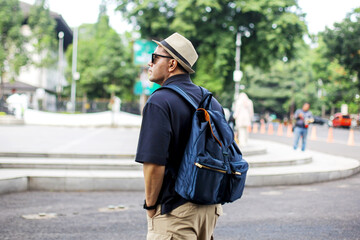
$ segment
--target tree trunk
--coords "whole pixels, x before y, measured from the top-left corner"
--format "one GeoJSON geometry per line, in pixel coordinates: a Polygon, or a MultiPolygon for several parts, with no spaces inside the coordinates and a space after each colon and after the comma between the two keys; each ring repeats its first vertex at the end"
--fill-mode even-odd
{"type": "Polygon", "coordinates": [[[324,118],[325,118],[326,112],[326,106],[323,104],[322,103],[321,110],[321,117],[324,118]]]}
{"type": "Polygon", "coordinates": [[[0,71],[0,99],[2,99],[4,95],[4,86],[3,77],[3,73],[4,72],[0,71]]]}
{"type": "Polygon", "coordinates": [[[87,102],[87,93],[85,93],[87,92],[83,93],[82,108],[82,112],[85,113],[86,113],[88,108],[87,105],[88,107],[87,102]]]}
{"type": "Polygon", "coordinates": [[[330,115],[333,116],[335,113],[335,107],[333,104],[331,107],[331,111],[330,115]]]}

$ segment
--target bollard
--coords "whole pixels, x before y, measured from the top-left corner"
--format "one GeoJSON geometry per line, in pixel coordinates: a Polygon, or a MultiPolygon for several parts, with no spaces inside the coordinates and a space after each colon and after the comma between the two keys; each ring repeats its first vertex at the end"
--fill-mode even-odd
{"type": "Polygon", "coordinates": [[[347,145],[354,146],[355,145],[354,138],[354,130],[352,129],[350,129],[349,134],[347,145]]]}
{"type": "Polygon", "coordinates": [[[311,136],[310,139],[313,140],[317,140],[316,127],[314,126],[312,126],[311,136]]]}
{"type": "Polygon", "coordinates": [[[258,133],[258,124],[256,123],[254,123],[253,128],[253,133],[258,133]]]}
{"type": "Polygon", "coordinates": [[[265,134],[266,132],[265,125],[266,124],[262,122],[261,124],[260,131],[261,134],[265,134]]]}
{"type": "Polygon", "coordinates": [[[250,126],[252,125],[248,126],[247,130],[249,134],[250,132],[251,134],[252,127],[250,126]]]}
{"type": "Polygon", "coordinates": [[[283,136],[283,128],[281,123],[280,122],[277,132],[277,136],[283,136]]]}
{"type": "Polygon", "coordinates": [[[268,128],[268,135],[273,135],[274,134],[273,125],[272,123],[269,123],[268,128]]]}
{"type": "Polygon", "coordinates": [[[330,143],[334,141],[333,134],[333,128],[331,127],[329,127],[328,134],[327,142],[328,142],[330,143]]]}
{"type": "Polygon", "coordinates": [[[292,124],[288,124],[287,131],[287,137],[292,137],[293,135],[292,128],[292,124]]]}

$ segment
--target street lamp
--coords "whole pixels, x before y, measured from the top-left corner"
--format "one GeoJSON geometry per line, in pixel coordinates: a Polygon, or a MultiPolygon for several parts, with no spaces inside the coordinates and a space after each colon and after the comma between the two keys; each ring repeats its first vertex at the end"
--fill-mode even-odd
{"type": "Polygon", "coordinates": [[[235,83],[235,89],[234,96],[234,100],[236,100],[239,94],[240,86],[240,82],[242,78],[243,74],[241,70],[240,70],[241,50],[241,46],[242,42],[241,41],[241,37],[244,36],[249,37],[250,35],[250,33],[246,27],[241,26],[240,28],[239,26],[239,30],[236,35],[236,46],[235,65],[235,69],[233,73],[233,80],[235,83]]]}
{"type": "Polygon", "coordinates": [[[58,54],[58,78],[56,92],[58,93],[58,97],[59,97],[62,90],[62,81],[61,83],[63,72],[63,50],[64,36],[64,32],[60,31],[58,34],[59,41],[58,54]]]}
{"type": "Polygon", "coordinates": [[[80,74],[76,71],[77,65],[77,52],[78,34],[78,29],[76,26],[74,30],[73,41],[73,45],[72,64],[72,76],[71,95],[71,100],[72,112],[74,113],[76,109],[76,82],[74,82],[80,78],[80,74]]]}

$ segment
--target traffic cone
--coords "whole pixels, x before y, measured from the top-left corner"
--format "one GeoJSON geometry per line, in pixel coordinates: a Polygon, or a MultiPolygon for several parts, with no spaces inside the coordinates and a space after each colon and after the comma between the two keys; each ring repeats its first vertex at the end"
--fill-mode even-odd
{"type": "Polygon", "coordinates": [[[261,123],[260,132],[261,134],[265,134],[266,133],[265,124],[264,122],[261,123]]]}
{"type": "Polygon", "coordinates": [[[333,134],[333,128],[331,127],[329,127],[328,134],[327,142],[333,142],[334,141],[333,134]]]}
{"type": "Polygon", "coordinates": [[[313,140],[317,140],[316,127],[314,126],[312,126],[311,136],[310,139],[313,140]]]}
{"type": "Polygon", "coordinates": [[[293,135],[292,128],[292,124],[288,124],[287,131],[287,137],[292,137],[293,135]]]}
{"type": "Polygon", "coordinates": [[[273,124],[271,123],[269,123],[268,130],[268,135],[273,135],[274,133],[273,124]]]}
{"type": "Polygon", "coordinates": [[[252,129],[251,125],[250,127],[249,125],[247,129],[248,133],[251,133],[252,129]]]}
{"type": "Polygon", "coordinates": [[[283,136],[283,128],[281,122],[278,127],[277,134],[279,136],[283,136]]]}
{"type": "Polygon", "coordinates": [[[258,124],[256,123],[254,123],[253,128],[253,133],[258,133],[258,124]]]}
{"type": "Polygon", "coordinates": [[[352,129],[350,129],[348,141],[347,145],[354,146],[355,145],[354,138],[354,130],[352,129]]]}

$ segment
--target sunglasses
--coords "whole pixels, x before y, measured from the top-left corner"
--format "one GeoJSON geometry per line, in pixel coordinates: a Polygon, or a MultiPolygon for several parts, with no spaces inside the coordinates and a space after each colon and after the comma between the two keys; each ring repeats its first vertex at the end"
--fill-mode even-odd
{"type": "Polygon", "coordinates": [[[154,62],[156,58],[156,57],[160,57],[173,59],[174,58],[170,56],[166,56],[153,53],[152,55],[151,62],[152,63],[154,64],[154,62]]]}

